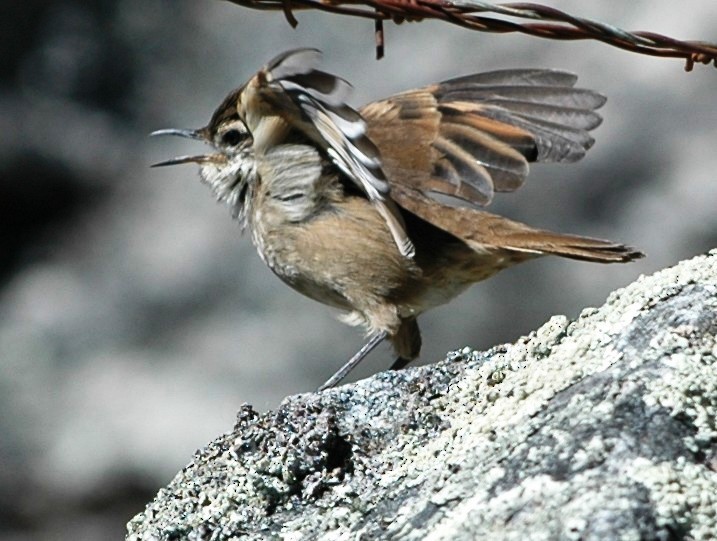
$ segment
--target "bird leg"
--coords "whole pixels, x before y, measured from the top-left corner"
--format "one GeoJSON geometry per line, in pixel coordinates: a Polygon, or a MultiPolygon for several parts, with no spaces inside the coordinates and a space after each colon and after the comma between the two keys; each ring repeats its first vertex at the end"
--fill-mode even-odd
{"type": "Polygon", "coordinates": [[[391,339],[398,357],[389,369],[393,370],[401,370],[419,355],[421,348],[421,334],[415,317],[403,318],[398,330],[391,339]]]}
{"type": "Polygon", "coordinates": [[[372,336],[366,344],[355,354],[328,380],[318,388],[318,391],[322,391],[335,386],[345,378],[371,351],[388,336],[388,332],[384,330],[372,336]]]}

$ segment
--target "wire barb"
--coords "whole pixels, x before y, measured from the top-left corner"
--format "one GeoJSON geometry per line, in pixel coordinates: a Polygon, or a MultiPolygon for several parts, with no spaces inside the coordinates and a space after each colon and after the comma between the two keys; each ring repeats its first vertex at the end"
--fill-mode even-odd
{"type": "Polygon", "coordinates": [[[375,19],[375,31],[376,53],[376,59],[379,60],[384,57],[385,48],[384,50],[385,39],[383,21],[383,19],[375,19]]]}
{"type": "Polygon", "coordinates": [[[291,0],[282,0],[281,5],[282,3],[282,10],[286,19],[288,23],[292,28],[296,28],[298,25],[298,21],[293,14],[291,0]]]}
{"type": "Polygon", "coordinates": [[[481,32],[504,33],[517,32],[548,39],[567,40],[597,40],[628,51],[652,56],[680,58],[685,59],[685,71],[691,71],[696,63],[717,65],[717,44],[699,41],[682,41],[659,34],[645,31],[626,31],[605,23],[575,16],[548,6],[532,3],[517,3],[495,4],[474,0],[240,0],[226,0],[232,3],[249,8],[264,10],[281,10],[292,27],[298,24],[292,10],[318,10],[350,16],[373,19],[375,23],[376,58],[382,58],[384,51],[384,36],[383,21],[390,20],[397,24],[406,21],[420,21],[426,19],[436,19],[481,32]],[[488,13],[514,19],[526,19],[533,22],[521,23],[502,18],[482,15],[488,13]]]}

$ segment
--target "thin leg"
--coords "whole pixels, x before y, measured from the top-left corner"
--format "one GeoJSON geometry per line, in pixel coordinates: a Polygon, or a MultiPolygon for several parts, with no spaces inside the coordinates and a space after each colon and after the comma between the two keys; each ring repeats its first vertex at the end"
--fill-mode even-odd
{"type": "Polygon", "coordinates": [[[318,391],[322,391],[335,386],[349,374],[374,348],[388,336],[388,331],[381,331],[381,332],[371,337],[367,343],[354,355],[328,380],[318,388],[318,391]]]}
{"type": "Polygon", "coordinates": [[[419,355],[421,347],[421,335],[415,316],[403,319],[397,333],[391,338],[398,357],[389,369],[393,370],[401,370],[419,355]]]}

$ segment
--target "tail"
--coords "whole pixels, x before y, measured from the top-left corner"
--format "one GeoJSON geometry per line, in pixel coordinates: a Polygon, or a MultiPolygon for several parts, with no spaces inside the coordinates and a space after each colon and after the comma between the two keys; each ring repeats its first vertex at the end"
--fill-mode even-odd
{"type": "Polygon", "coordinates": [[[392,195],[401,207],[418,216],[424,220],[462,240],[477,252],[505,250],[511,253],[511,259],[516,262],[538,256],[551,254],[578,260],[606,263],[627,262],[644,257],[643,253],[623,244],[610,241],[574,235],[562,234],[533,228],[525,224],[483,211],[463,207],[457,208],[448,207],[430,199],[416,190],[407,189],[401,186],[392,186],[392,195]]]}
{"type": "Polygon", "coordinates": [[[633,248],[620,243],[594,238],[556,233],[542,230],[532,230],[524,226],[526,230],[519,230],[511,232],[505,235],[501,235],[494,239],[496,246],[505,249],[525,254],[527,257],[543,255],[555,255],[572,259],[586,261],[602,263],[626,263],[644,257],[643,253],[633,248]]]}

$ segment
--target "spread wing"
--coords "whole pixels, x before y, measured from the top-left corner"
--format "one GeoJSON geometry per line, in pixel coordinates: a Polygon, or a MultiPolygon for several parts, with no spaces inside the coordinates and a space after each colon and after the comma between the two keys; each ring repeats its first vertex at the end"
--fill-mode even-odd
{"type": "Polygon", "coordinates": [[[572,162],[582,158],[595,141],[588,133],[602,122],[596,111],[607,100],[601,95],[589,90],[574,88],[577,76],[561,71],[528,69],[496,71],[456,78],[421,89],[407,92],[369,104],[360,110],[368,126],[368,135],[381,151],[383,167],[391,182],[418,190],[441,201],[455,199],[474,205],[488,205],[496,192],[509,192],[521,187],[528,173],[528,162],[572,162]]]}
{"type": "Polygon", "coordinates": [[[278,142],[277,135],[282,133],[281,124],[301,131],[318,145],[341,171],[362,190],[384,218],[402,254],[408,257],[413,257],[414,248],[405,231],[405,225],[398,207],[389,195],[390,188],[383,171],[379,151],[366,134],[366,123],[358,112],[344,102],[351,86],[344,80],[315,68],[320,58],[320,51],[313,49],[298,49],[281,54],[270,62],[247,84],[241,94],[240,103],[244,118],[253,136],[255,148],[263,150],[278,142]]]}

